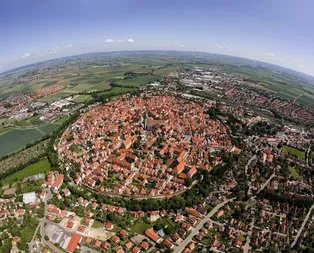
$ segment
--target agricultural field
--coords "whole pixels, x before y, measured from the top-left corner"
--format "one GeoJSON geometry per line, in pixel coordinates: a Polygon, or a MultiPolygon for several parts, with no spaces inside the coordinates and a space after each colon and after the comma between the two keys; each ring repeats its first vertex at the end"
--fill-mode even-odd
{"type": "MultiPolygon", "coordinates": [[[[62,58],[40,63],[5,73],[0,75],[0,101],[8,96],[22,93],[26,96],[36,89],[44,88],[54,85],[60,85],[63,89],[36,99],[44,102],[51,103],[70,96],[75,96],[74,103],[83,103],[91,100],[91,92],[97,92],[101,95],[118,95],[135,90],[147,84],[157,80],[162,80],[164,75],[180,71],[186,68],[197,67],[204,67],[229,73],[234,73],[244,76],[247,80],[251,80],[256,86],[275,93],[288,100],[297,102],[309,108],[314,105],[314,92],[308,88],[313,86],[295,73],[285,73],[273,66],[265,66],[248,60],[210,54],[181,52],[139,52],[124,53],[101,53],[62,58]]],[[[63,122],[58,120],[52,124],[40,121],[36,116],[28,119],[13,122],[0,118],[0,125],[0,144],[4,148],[0,148],[0,157],[20,149],[26,145],[39,139],[46,134],[52,133],[63,122]],[[4,147],[2,143],[7,143],[4,147]]]]}
{"type": "Polygon", "coordinates": [[[30,165],[21,170],[14,173],[6,177],[1,180],[2,185],[6,185],[11,184],[15,182],[20,181],[29,176],[41,173],[45,173],[49,171],[51,168],[50,164],[47,158],[36,163],[30,165]]]}
{"type": "Polygon", "coordinates": [[[46,135],[50,134],[57,129],[62,124],[58,124],[54,123],[54,124],[47,123],[38,127],[30,128],[11,128],[8,130],[2,130],[4,131],[1,135],[1,129],[0,132],[0,143],[1,147],[0,152],[0,157],[7,155],[13,152],[15,152],[23,148],[28,144],[32,143],[41,139],[46,135]]]}
{"type": "Polygon", "coordinates": [[[76,97],[72,100],[76,103],[82,103],[90,101],[92,99],[91,95],[80,95],[76,97]]]}
{"type": "Polygon", "coordinates": [[[140,76],[142,77],[137,77],[133,78],[120,80],[115,83],[121,87],[139,87],[150,83],[157,80],[159,80],[162,78],[159,76],[140,76]]]}
{"type": "Polygon", "coordinates": [[[237,73],[243,76],[247,77],[248,80],[259,84],[259,87],[272,92],[287,100],[291,101],[295,100],[301,104],[307,107],[314,106],[314,94],[311,90],[304,86],[302,82],[292,79],[291,76],[274,73],[262,68],[258,68],[251,66],[232,66],[224,65],[219,67],[222,70],[228,73],[237,73]]]}
{"type": "Polygon", "coordinates": [[[292,155],[294,155],[301,159],[304,159],[305,157],[305,152],[289,146],[285,145],[284,145],[282,149],[284,153],[285,152],[288,153],[292,155]]]}
{"type": "Polygon", "coordinates": [[[13,121],[12,124],[14,124],[14,125],[23,127],[26,126],[35,126],[45,124],[45,122],[39,119],[37,119],[39,118],[34,116],[26,119],[24,119],[17,121],[13,121]]]}
{"type": "Polygon", "coordinates": [[[47,139],[35,145],[25,149],[17,153],[11,155],[7,157],[0,160],[0,173],[2,173],[9,169],[22,165],[26,163],[32,159],[37,158],[43,156],[50,140],[51,139],[47,139]]]}

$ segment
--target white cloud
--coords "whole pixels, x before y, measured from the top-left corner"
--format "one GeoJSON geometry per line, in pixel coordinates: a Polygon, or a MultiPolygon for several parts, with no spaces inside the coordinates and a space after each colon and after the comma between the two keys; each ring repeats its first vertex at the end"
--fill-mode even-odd
{"type": "Polygon", "coordinates": [[[113,39],[109,38],[105,40],[104,43],[113,43],[115,41],[113,39]]]}
{"type": "Polygon", "coordinates": [[[30,53],[26,53],[20,57],[25,58],[26,58],[32,55],[30,53]]]}
{"type": "Polygon", "coordinates": [[[173,45],[175,45],[177,47],[185,47],[185,45],[183,44],[177,43],[179,42],[174,42],[173,45]]]}
{"type": "Polygon", "coordinates": [[[263,54],[267,56],[274,57],[275,57],[275,54],[268,52],[264,52],[263,54]]]}
{"type": "Polygon", "coordinates": [[[224,45],[218,44],[215,45],[215,46],[220,49],[224,49],[224,45]]]}
{"type": "Polygon", "coordinates": [[[59,52],[60,48],[60,47],[57,46],[49,50],[49,54],[57,54],[59,52]]]}
{"type": "Polygon", "coordinates": [[[115,40],[110,38],[106,39],[104,41],[105,44],[114,44],[112,43],[116,44],[119,43],[117,44],[122,43],[132,43],[136,41],[132,38],[129,38],[125,40],[126,39],[119,39],[115,40]]]}
{"type": "Polygon", "coordinates": [[[74,46],[71,44],[67,44],[69,45],[65,45],[64,48],[72,48],[74,46]]]}

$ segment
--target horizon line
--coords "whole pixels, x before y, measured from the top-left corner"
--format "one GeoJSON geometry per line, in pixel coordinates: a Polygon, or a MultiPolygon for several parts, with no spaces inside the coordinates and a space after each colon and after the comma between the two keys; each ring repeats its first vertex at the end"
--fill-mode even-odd
{"type": "MultiPolygon", "coordinates": [[[[296,72],[296,73],[308,76],[310,78],[314,78],[314,74],[310,74],[297,70],[291,68],[276,64],[260,60],[253,59],[240,56],[231,55],[219,53],[208,52],[204,51],[186,50],[186,51],[171,49],[147,49],[143,50],[124,50],[102,51],[93,51],[85,53],[82,53],[65,56],[57,57],[50,59],[35,62],[8,69],[3,71],[0,71],[0,75],[2,75],[8,72],[15,71],[34,65],[56,60],[72,57],[87,55],[94,54],[115,53],[125,53],[146,52],[172,52],[191,53],[195,53],[210,54],[220,56],[230,57],[235,58],[247,60],[255,62],[260,63],[266,64],[282,68],[288,70],[296,72]]],[[[314,85],[314,79],[313,81],[312,85],[314,85]]]]}

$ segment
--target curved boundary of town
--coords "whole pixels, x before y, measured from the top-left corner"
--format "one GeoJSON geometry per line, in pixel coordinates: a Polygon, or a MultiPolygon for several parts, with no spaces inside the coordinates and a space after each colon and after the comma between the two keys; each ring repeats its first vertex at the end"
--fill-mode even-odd
{"type": "MultiPolygon", "coordinates": [[[[113,198],[118,197],[127,198],[131,198],[135,200],[156,199],[162,199],[166,198],[168,199],[180,195],[193,187],[201,180],[203,179],[203,176],[198,176],[193,182],[184,189],[179,190],[171,194],[142,195],[132,194],[117,193],[110,191],[101,191],[92,187],[85,183],[81,183],[83,187],[94,193],[103,194],[109,197],[113,198]]],[[[70,119],[59,129],[57,138],[52,138],[53,145],[54,145],[53,149],[57,154],[58,159],[62,166],[68,171],[73,171],[73,168],[70,167],[71,165],[61,157],[58,151],[58,147],[60,142],[62,142],[64,135],[63,135],[65,130],[80,117],[80,115],[96,108],[101,105],[99,103],[94,103],[80,110],[80,113],[76,115],[71,119],[70,119]]],[[[160,91],[153,91],[153,95],[161,95],[166,96],[164,95],[176,96],[186,100],[192,101],[199,104],[207,99],[201,97],[189,96],[182,96],[182,94],[177,92],[173,92],[167,91],[168,92],[160,91]]],[[[231,136],[230,129],[226,125],[216,118],[223,126],[227,128],[227,135],[231,140],[231,136]]],[[[113,96],[117,99],[126,98],[130,94],[124,94],[123,95],[113,96]]],[[[110,101],[110,99],[106,99],[102,104],[104,104],[110,101]]],[[[152,94],[146,91],[145,93],[150,95],[152,94]]],[[[210,172],[215,166],[214,166],[207,172],[210,172]]]]}

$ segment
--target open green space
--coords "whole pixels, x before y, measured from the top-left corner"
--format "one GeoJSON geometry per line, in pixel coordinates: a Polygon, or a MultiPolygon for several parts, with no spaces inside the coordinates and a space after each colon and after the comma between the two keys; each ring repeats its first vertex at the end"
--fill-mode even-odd
{"type": "Polygon", "coordinates": [[[65,116],[61,117],[54,122],[56,124],[61,124],[65,122],[69,117],[68,116],[65,116]]]}
{"type": "Polygon", "coordinates": [[[144,76],[127,79],[120,80],[116,82],[117,85],[125,87],[137,87],[142,86],[157,80],[159,80],[162,78],[159,76],[153,76],[147,75],[149,76],[144,76]]]}
{"type": "Polygon", "coordinates": [[[43,132],[45,136],[46,135],[51,134],[51,133],[59,128],[60,124],[53,123],[51,124],[47,124],[43,126],[38,127],[39,131],[43,132]]]}
{"type": "Polygon", "coordinates": [[[144,234],[145,230],[151,227],[151,225],[150,224],[138,222],[139,223],[137,223],[133,226],[132,231],[139,234],[144,234]]]}
{"type": "Polygon", "coordinates": [[[10,131],[11,130],[13,129],[11,128],[0,128],[0,135],[2,135],[10,131]]]}
{"type": "Polygon", "coordinates": [[[34,126],[43,124],[46,123],[38,118],[39,117],[34,116],[26,119],[24,119],[17,121],[15,121],[14,124],[20,126],[34,126]]]}
{"type": "Polygon", "coordinates": [[[13,129],[1,135],[0,136],[0,157],[23,148],[28,144],[36,141],[39,140],[43,137],[43,134],[36,129],[13,129]]]}
{"type": "Polygon", "coordinates": [[[100,222],[96,220],[95,219],[92,225],[93,228],[102,228],[103,226],[104,225],[100,222]]]}
{"type": "Polygon", "coordinates": [[[53,124],[48,123],[38,127],[32,128],[25,128],[27,129],[19,128],[11,128],[8,130],[1,130],[0,128],[0,157],[7,155],[11,153],[19,150],[23,148],[28,144],[32,143],[41,139],[46,135],[50,134],[54,131],[57,130],[60,125],[60,124],[53,123],[53,124]],[[1,131],[5,131],[3,132],[1,134],[1,131]]]}
{"type": "Polygon", "coordinates": [[[294,155],[301,159],[304,159],[305,157],[305,152],[301,150],[285,145],[282,148],[282,150],[286,153],[290,153],[288,154],[294,155]]]}
{"type": "Polygon", "coordinates": [[[290,166],[289,167],[290,176],[295,180],[301,179],[300,178],[300,176],[298,171],[294,168],[290,166]]]}
{"type": "Polygon", "coordinates": [[[1,182],[4,185],[11,184],[15,182],[19,181],[25,178],[26,177],[40,173],[44,173],[50,170],[51,168],[50,164],[47,158],[36,163],[30,165],[21,170],[14,173],[2,179],[1,182]]]}
{"type": "Polygon", "coordinates": [[[88,101],[92,99],[91,95],[78,95],[80,96],[76,97],[73,101],[77,103],[83,103],[88,101]]]}
{"type": "Polygon", "coordinates": [[[105,91],[98,94],[101,95],[117,95],[122,94],[133,91],[134,89],[135,91],[135,88],[125,87],[113,87],[113,88],[107,91],[105,91]]]}

